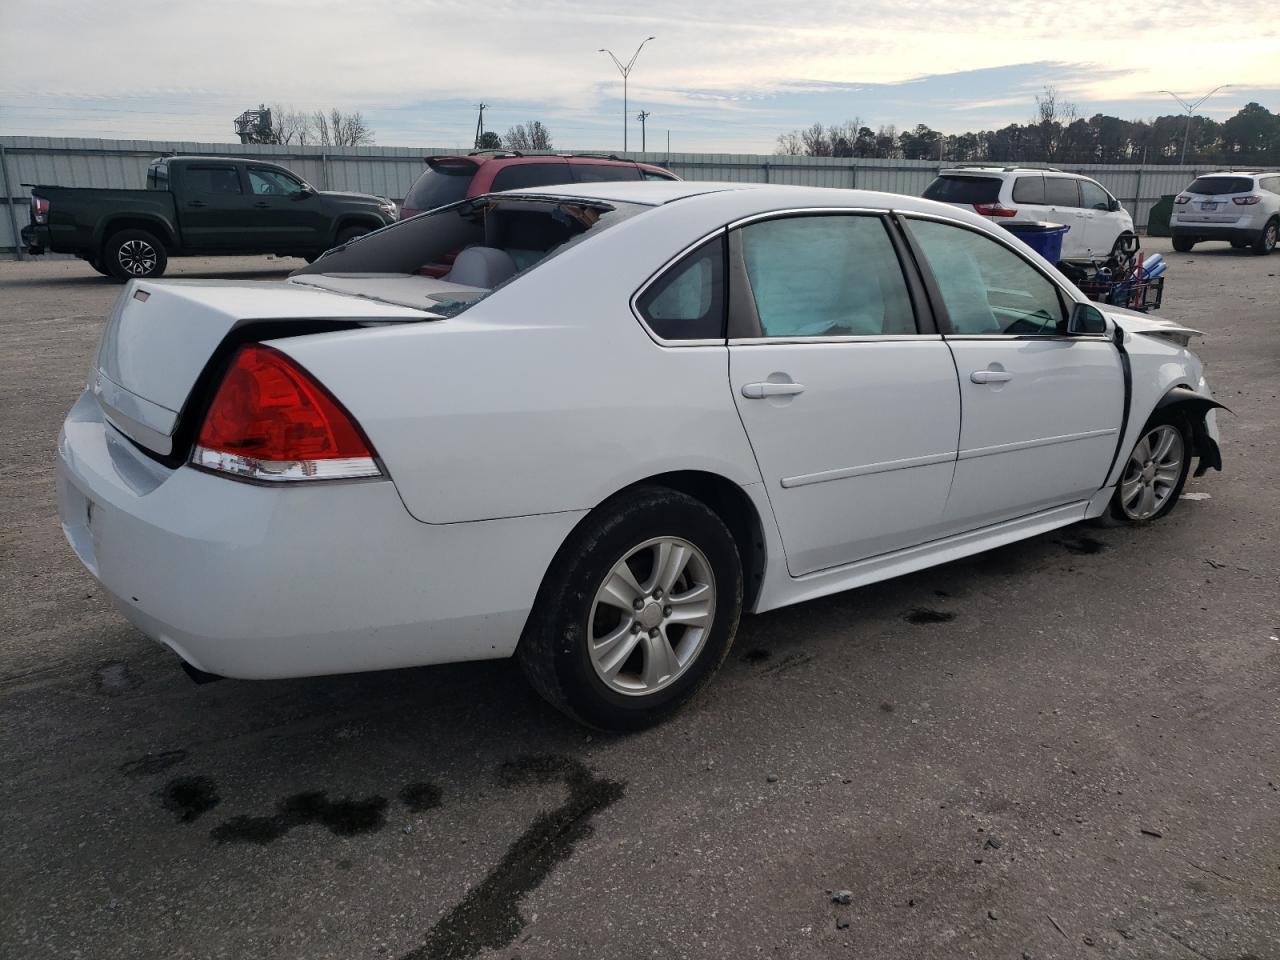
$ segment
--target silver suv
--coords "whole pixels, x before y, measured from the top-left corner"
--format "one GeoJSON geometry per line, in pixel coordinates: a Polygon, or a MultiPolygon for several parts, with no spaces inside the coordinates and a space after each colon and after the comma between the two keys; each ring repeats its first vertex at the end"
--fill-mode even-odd
{"type": "Polygon", "coordinates": [[[1198,177],[1176,198],[1170,224],[1174,249],[1180,252],[1190,251],[1197,242],[1212,240],[1229,241],[1233,248],[1250,248],[1259,255],[1266,255],[1276,248],[1280,226],[1280,173],[1221,172],[1198,177]]]}

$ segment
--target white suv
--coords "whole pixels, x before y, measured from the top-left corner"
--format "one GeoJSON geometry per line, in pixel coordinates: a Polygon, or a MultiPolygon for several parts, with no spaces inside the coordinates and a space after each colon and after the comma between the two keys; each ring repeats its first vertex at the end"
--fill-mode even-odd
{"type": "Polygon", "coordinates": [[[1068,226],[1071,230],[1063,237],[1062,258],[1067,259],[1110,255],[1118,236],[1135,233],[1132,217],[1110,193],[1093,179],[1052,169],[1007,167],[960,167],[943,171],[922,194],[925,198],[972,208],[979,214],[996,222],[1025,221],[1048,221],[1068,226]]]}
{"type": "Polygon", "coordinates": [[[1197,177],[1176,199],[1170,223],[1174,249],[1181,252],[1190,251],[1196,242],[1209,240],[1229,241],[1234,248],[1251,247],[1256,254],[1265,255],[1275,249],[1280,231],[1280,173],[1221,172],[1197,177]]]}

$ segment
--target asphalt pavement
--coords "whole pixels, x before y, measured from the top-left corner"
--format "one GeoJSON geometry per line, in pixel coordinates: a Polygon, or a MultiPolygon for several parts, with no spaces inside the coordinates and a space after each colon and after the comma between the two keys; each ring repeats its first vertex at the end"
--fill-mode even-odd
{"type": "MultiPolygon", "coordinates": [[[[62,540],[52,474],[59,423],[83,386],[103,319],[120,289],[78,261],[0,263],[0,956],[16,958],[415,958],[985,958],[1280,959],[1280,305],[1280,254],[1263,259],[1213,243],[1184,256],[1149,240],[1171,260],[1163,315],[1202,329],[1208,379],[1234,414],[1221,416],[1225,470],[1188,482],[1185,499],[1167,519],[1144,529],[1070,528],[900,579],[746,620],[723,671],[691,706],[663,727],[627,738],[583,731],[540,702],[506,661],[296,681],[192,683],[169,654],[125,624],[62,540]]],[[[280,278],[298,262],[244,258],[171,262],[172,277],[280,278]]]]}

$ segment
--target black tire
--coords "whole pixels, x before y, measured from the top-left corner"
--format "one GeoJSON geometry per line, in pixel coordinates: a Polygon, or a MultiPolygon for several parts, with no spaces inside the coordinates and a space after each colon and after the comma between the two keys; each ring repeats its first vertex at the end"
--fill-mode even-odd
{"type": "Polygon", "coordinates": [[[1252,246],[1253,252],[1257,255],[1268,255],[1275,249],[1280,238],[1280,217],[1273,217],[1264,227],[1252,246]]]}
{"type": "Polygon", "coordinates": [[[1173,249],[1178,252],[1186,253],[1191,251],[1196,242],[1195,238],[1183,236],[1173,236],[1172,241],[1173,249]]]}
{"type": "Polygon", "coordinates": [[[1233,249],[1244,249],[1250,247],[1251,243],[1246,240],[1241,240],[1231,239],[1230,244],[1233,249]]]}
{"type": "Polygon", "coordinates": [[[371,232],[370,228],[363,226],[351,226],[345,228],[338,233],[334,246],[339,246],[351,240],[371,232]]]}
{"type": "Polygon", "coordinates": [[[167,266],[167,252],[162,242],[150,232],[139,229],[126,229],[113,234],[104,245],[100,261],[105,268],[108,276],[120,281],[152,278],[162,276],[167,266]]]}
{"type": "Polygon", "coordinates": [[[1189,473],[1193,454],[1193,435],[1186,417],[1176,410],[1155,411],[1144,426],[1135,447],[1126,456],[1120,479],[1108,508],[1107,516],[1113,524],[1134,524],[1143,525],[1160,519],[1173,510],[1179,499],[1189,473]],[[1126,510],[1125,504],[1126,482],[1137,477],[1133,456],[1139,444],[1143,443],[1150,434],[1159,427],[1172,427],[1180,434],[1182,449],[1181,461],[1176,480],[1162,504],[1149,516],[1134,516],[1132,509],[1126,510]]]}
{"type": "Polygon", "coordinates": [[[95,258],[85,260],[95,271],[104,276],[109,277],[111,276],[110,272],[103,266],[100,260],[95,258]]]}
{"type": "MultiPolygon", "coordinates": [[[[697,693],[723,661],[734,639],[741,612],[743,585],[742,564],[734,537],[719,516],[700,501],[665,487],[639,487],[602,504],[568,539],[544,580],[516,654],[530,683],[548,702],[580,722],[599,728],[629,731],[643,729],[664,720],[697,693]],[[647,542],[658,537],[675,537],[695,546],[705,560],[714,594],[714,610],[701,645],[674,679],[648,693],[625,693],[608,686],[594,665],[589,649],[595,616],[611,611],[621,620],[622,615],[606,605],[595,611],[597,591],[603,586],[614,567],[647,542]]],[[[634,642],[634,656],[645,659],[644,637],[634,642]]],[[[682,640],[673,632],[671,641],[678,646],[682,640]]]]}

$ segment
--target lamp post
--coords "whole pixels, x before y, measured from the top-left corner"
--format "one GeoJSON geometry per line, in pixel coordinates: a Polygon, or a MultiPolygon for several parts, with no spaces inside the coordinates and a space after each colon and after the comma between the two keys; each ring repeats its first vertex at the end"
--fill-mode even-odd
{"type": "Polygon", "coordinates": [[[637,115],[637,119],[641,122],[642,128],[642,152],[647,152],[646,127],[646,122],[651,114],[649,111],[642,111],[637,115]]]}
{"type": "Polygon", "coordinates": [[[1214,94],[1220,90],[1231,86],[1231,84],[1223,84],[1213,89],[1193,103],[1189,103],[1174,91],[1164,90],[1159,91],[1169,95],[1178,101],[1187,113],[1187,122],[1184,134],[1184,142],[1180,159],[1180,165],[1185,165],[1185,157],[1189,138],[1189,134],[1193,112],[1214,94]]]}
{"type": "Polygon", "coordinates": [[[624,107],[623,111],[624,125],[624,154],[627,150],[628,111],[627,102],[627,81],[630,73],[644,45],[655,37],[651,36],[642,41],[629,61],[624,65],[610,50],[603,48],[597,51],[606,53],[618,68],[624,81],[624,107]]]}

